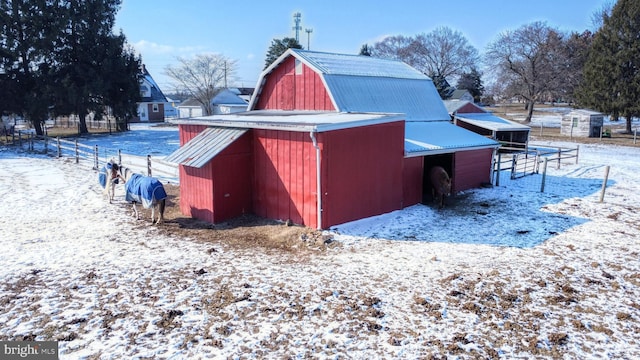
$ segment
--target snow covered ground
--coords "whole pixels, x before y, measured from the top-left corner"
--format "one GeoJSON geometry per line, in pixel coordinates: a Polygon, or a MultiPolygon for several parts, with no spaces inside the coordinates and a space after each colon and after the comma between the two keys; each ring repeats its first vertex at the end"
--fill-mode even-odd
{"type": "MultiPolygon", "coordinates": [[[[245,249],[165,235],[158,229],[132,220],[124,211],[122,189],[117,190],[116,205],[107,204],[90,164],[76,165],[72,160],[20,154],[0,148],[0,264],[0,340],[58,340],[62,359],[170,358],[174,359],[327,358],[484,358],[640,358],[640,191],[640,148],[581,144],[579,165],[569,161],[559,168],[548,166],[546,192],[540,193],[541,174],[511,181],[505,175],[501,186],[458,194],[443,211],[420,205],[375,217],[344,224],[327,231],[336,242],[324,252],[285,252],[261,249],[245,249]],[[604,201],[598,202],[606,164],[611,166],[604,201]]],[[[547,147],[567,144],[541,143],[547,147]]]]}

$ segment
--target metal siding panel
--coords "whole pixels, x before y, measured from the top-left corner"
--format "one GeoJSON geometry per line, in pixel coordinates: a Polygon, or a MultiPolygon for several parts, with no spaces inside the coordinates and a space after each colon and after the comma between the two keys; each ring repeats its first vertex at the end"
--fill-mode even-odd
{"type": "Polygon", "coordinates": [[[214,157],[249,130],[245,129],[221,128],[211,127],[206,129],[190,140],[173,153],[166,157],[164,161],[172,162],[192,167],[201,168],[214,157]]]}
{"type": "Polygon", "coordinates": [[[180,203],[180,207],[183,214],[190,216],[194,218],[209,222],[214,222],[213,213],[213,189],[211,175],[211,166],[208,165],[202,168],[196,168],[180,166],[180,173],[181,185],[180,190],[181,194],[180,203]]]}
{"type": "Polygon", "coordinates": [[[493,154],[493,149],[483,149],[479,150],[456,152],[454,155],[454,164],[455,168],[452,187],[452,192],[458,192],[474,188],[479,188],[484,183],[490,183],[490,177],[491,165],[493,154]]]}

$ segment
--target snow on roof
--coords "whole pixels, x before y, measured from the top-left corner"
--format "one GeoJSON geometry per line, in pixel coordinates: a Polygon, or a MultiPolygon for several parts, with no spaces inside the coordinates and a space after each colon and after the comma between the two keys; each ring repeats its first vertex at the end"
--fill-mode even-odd
{"type": "Polygon", "coordinates": [[[319,52],[296,49],[291,49],[291,53],[296,55],[296,57],[310,66],[323,74],[332,75],[366,76],[371,77],[385,77],[409,79],[431,79],[402,61],[377,58],[369,56],[319,52]]]}
{"type": "Polygon", "coordinates": [[[405,156],[409,157],[450,153],[455,151],[472,150],[482,148],[495,148],[500,144],[493,140],[457,126],[447,121],[437,122],[429,121],[431,122],[407,122],[405,126],[405,156]]]}
{"type": "Polygon", "coordinates": [[[596,111],[585,109],[576,109],[572,110],[568,113],[564,115],[576,114],[593,116],[593,115],[597,116],[600,115],[604,115],[601,113],[596,111]]]}
{"type": "Polygon", "coordinates": [[[293,111],[271,110],[256,110],[252,111],[229,114],[205,116],[189,119],[182,119],[170,120],[170,123],[243,128],[264,129],[307,132],[308,131],[321,132],[405,120],[402,114],[382,113],[344,113],[317,111],[293,111]]]}
{"type": "Polygon", "coordinates": [[[502,118],[491,113],[466,113],[462,114],[456,115],[456,119],[466,122],[473,125],[494,131],[529,131],[531,127],[502,118]]]}
{"type": "Polygon", "coordinates": [[[237,89],[232,88],[228,89],[222,89],[219,93],[215,95],[211,101],[212,104],[219,105],[242,105],[246,106],[247,102],[242,98],[240,96],[241,92],[237,89]]]}

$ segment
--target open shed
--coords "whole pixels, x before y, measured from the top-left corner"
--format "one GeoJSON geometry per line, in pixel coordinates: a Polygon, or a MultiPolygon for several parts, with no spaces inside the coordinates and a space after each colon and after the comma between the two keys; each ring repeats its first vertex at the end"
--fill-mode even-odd
{"type": "Polygon", "coordinates": [[[571,111],[563,116],[561,122],[561,134],[572,137],[574,136],[579,137],[599,137],[602,131],[604,115],[598,112],[584,109],[577,109],[571,111]]]}

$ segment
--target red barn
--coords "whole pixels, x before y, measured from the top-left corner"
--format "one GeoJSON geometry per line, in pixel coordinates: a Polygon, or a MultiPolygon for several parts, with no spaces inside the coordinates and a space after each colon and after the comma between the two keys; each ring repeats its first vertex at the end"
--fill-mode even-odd
{"type": "Polygon", "coordinates": [[[181,148],[167,159],[180,164],[181,209],[185,214],[215,223],[246,213],[322,228],[399,209],[421,202],[429,191],[428,177],[424,175],[434,165],[442,165],[452,176],[455,192],[475,187],[490,180],[490,165],[496,142],[453,125],[431,79],[402,62],[361,56],[335,54],[289,49],[261,74],[247,112],[176,121],[180,128],[181,148]]]}

